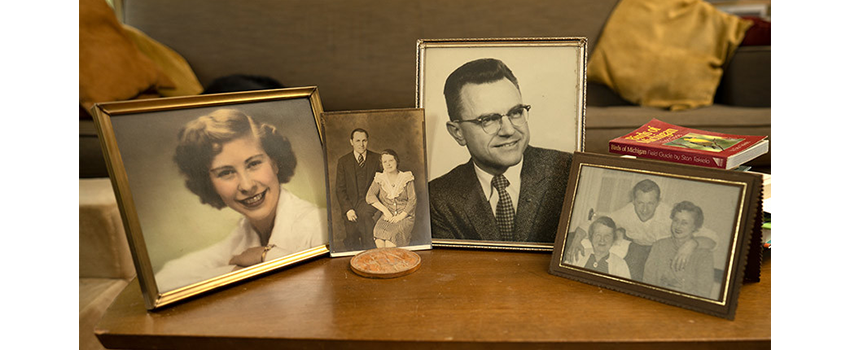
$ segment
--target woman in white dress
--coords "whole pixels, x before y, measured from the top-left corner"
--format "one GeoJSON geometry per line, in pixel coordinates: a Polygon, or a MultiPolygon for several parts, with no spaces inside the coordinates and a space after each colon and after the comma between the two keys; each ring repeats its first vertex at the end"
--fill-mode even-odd
{"type": "Polygon", "coordinates": [[[201,203],[220,209],[227,207],[243,215],[236,227],[225,239],[208,247],[167,262],[155,276],[160,291],[166,291],[225,274],[229,272],[291,254],[327,243],[327,215],[311,203],[301,199],[283,188],[280,184],[289,182],[295,171],[296,158],[288,139],[280,134],[274,126],[255,122],[251,117],[235,109],[219,109],[207,115],[202,116],[186,124],[178,134],[179,143],[174,158],[185,181],[186,187],[200,198],[201,203]]]}
{"type": "Polygon", "coordinates": [[[377,173],[366,195],[366,202],[378,209],[375,219],[376,223],[373,233],[377,248],[408,246],[410,242],[415,218],[414,213],[416,206],[416,196],[413,183],[414,177],[411,171],[399,171],[398,167],[399,163],[398,155],[394,150],[388,149],[381,152],[381,160],[384,172],[377,173]]]}

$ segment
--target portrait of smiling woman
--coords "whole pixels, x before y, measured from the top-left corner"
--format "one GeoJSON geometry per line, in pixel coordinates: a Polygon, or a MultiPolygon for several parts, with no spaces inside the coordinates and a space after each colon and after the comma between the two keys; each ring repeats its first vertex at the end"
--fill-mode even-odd
{"type": "Polygon", "coordinates": [[[200,199],[201,203],[220,210],[232,210],[242,215],[229,235],[215,244],[168,261],[155,275],[160,290],[170,290],[327,243],[327,223],[326,212],[310,202],[302,199],[281,186],[291,180],[298,163],[289,140],[275,126],[257,122],[245,113],[235,109],[222,108],[192,120],[184,125],[178,134],[178,143],[173,159],[185,181],[185,186],[200,199]]]}

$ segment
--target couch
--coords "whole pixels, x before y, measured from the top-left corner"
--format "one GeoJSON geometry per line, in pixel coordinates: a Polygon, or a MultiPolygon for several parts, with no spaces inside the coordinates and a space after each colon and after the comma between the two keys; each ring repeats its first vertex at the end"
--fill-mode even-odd
{"type": "MultiPolygon", "coordinates": [[[[268,76],[288,86],[318,86],[325,111],[414,107],[415,103],[415,42],[421,38],[584,36],[588,38],[588,50],[592,53],[617,0],[581,1],[539,0],[522,2],[510,0],[417,0],[413,1],[369,0],[340,1],[336,0],[298,1],[261,0],[248,2],[233,0],[214,1],[188,0],[177,2],[162,0],[124,0],[122,21],[176,51],[188,61],[201,84],[208,85],[216,78],[238,73],[268,76]],[[504,25],[518,20],[520,25],[504,25]]],[[[770,135],[770,46],[741,46],[727,64],[713,106],[675,112],[659,108],[638,106],[624,100],[606,86],[591,82],[587,85],[586,151],[607,153],[607,141],[635,129],[653,117],[678,125],[737,134],[770,135]]],[[[80,126],[80,172],[82,177],[107,176],[91,118],[81,111],[80,126]]],[[[768,153],[750,164],[769,168],[770,157],[768,153]]]]}
{"type": "MultiPolygon", "coordinates": [[[[422,38],[533,37],[583,36],[588,38],[588,53],[593,51],[618,0],[579,1],[547,0],[520,1],[512,0],[330,0],[296,1],[292,0],[216,1],[123,0],[119,19],[182,55],[202,85],[206,86],[217,78],[233,74],[250,74],[271,77],[289,87],[318,85],[324,109],[331,111],[415,107],[416,40],[422,38]]],[[[770,135],[770,46],[741,46],[726,65],[712,106],[680,111],[636,105],[625,100],[607,86],[592,82],[587,85],[586,152],[607,153],[607,141],[622,135],[655,118],[674,124],[735,134],[770,135]]],[[[87,321],[108,304],[115,292],[133,275],[131,262],[114,202],[105,193],[111,190],[92,118],[80,108],[80,183],[81,211],[80,238],[81,340],[94,323],[83,324],[83,298],[87,304],[87,321]],[[103,211],[92,215],[101,223],[83,226],[84,198],[95,197],[99,204],[86,203],[103,211]],[[95,288],[88,288],[88,277],[115,283],[95,288]],[[83,265],[102,269],[107,272],[84,271],[83,265]],[[82,178],[99,178],[90,183],[82,178]]],[[[770,153],[749,162],[756,168],[770,170],[770,153]]]]}

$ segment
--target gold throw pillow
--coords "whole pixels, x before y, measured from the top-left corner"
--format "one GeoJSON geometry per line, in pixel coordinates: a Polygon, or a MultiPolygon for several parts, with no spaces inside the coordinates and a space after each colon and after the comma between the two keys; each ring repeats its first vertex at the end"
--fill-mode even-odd
{"type": "Polygon", "coordinates": [[[722,12],[702,0],[622,0],[612,13],[589,60],[588,67],[588,80],[605,84],[626,100],[639,105],[681,110],[711,105],[726,62],[731,58],[752,22],[722,12]]]}

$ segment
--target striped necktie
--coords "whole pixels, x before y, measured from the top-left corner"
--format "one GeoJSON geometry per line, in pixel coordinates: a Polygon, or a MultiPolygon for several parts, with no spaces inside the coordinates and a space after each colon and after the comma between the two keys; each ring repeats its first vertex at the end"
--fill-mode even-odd
{"type": "Polygon", "coordinates": [[[360,167],[363,167],[365,162],[364,163],[364,158],[362,154],[358,154],[357,162],[360,167]]]}

